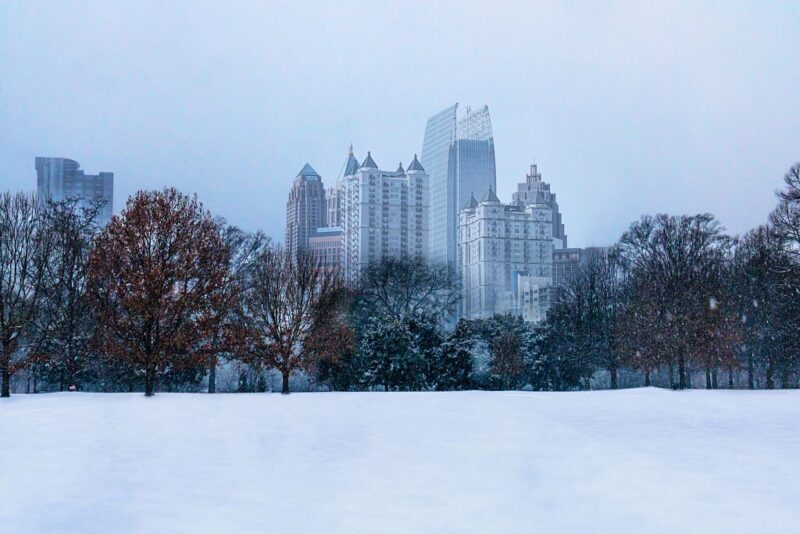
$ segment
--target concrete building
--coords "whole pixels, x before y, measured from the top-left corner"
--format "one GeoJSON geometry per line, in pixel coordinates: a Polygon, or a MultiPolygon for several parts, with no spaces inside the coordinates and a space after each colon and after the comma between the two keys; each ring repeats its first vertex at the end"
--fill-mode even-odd
{"type": "Polygon", "coordinates": [[[81,170],[78,162],[67,158],[35,157],[35,168],[37,172],[37,195],[40,200],[49,199],[55,201],[60,201],[68,199],[78,199],[81,207],[97,206],[99,210],[97,219],[98,225],[104,225],[109,222],[113,214],[113,193],[114,175],[110,172],[101,172],[96,175],[90,175],[81,170]]]}
{"type": "Polygon", "coordinates": [[[458,263],[458,239],[459,211],[468,201],[471,195],[480,196],[489,189],[496,190],[495,151],[489,109],[485,106],[473,112],[468,106],[463,116],[459,117],[458,103],[429,118],[427,122],[421,155],[422,164],[430,176],[430,261],[438,263],[447,263],[455,267],[458,263]]]}
{"type": "Polygon", "coordinates": [[[462,316],[469,319],[485,318],[497,313],[512,313],[521,315],[528,320],[538,321],[542,319],[549,304],[552,281],[552,212],[547,204],[530,204],[526,206],[520,201],[503,205],[490,187],[480,203],[472,196],[459,214],[459,259],[463,294],[462,303],[462,316]]]}
{"type": "Polygon", "coordinates": [[[380,170],[369,152],[364,162],[359,165],[351,153],[346,168],[347,173],[338,183],[341,220],[343,232],[343,265],[347,277],[354,280],[369,263],[388,257],[428,257],[428,205],[429,201],[428,176],[415,155],[407,170],[400,165],[396,171],[380,170]]]}
{"type": "Polygon", "coordinates": [[[327,226],[326,196],[325,189],[320,176],[307,162],[294,180],[286,206],[286,222],[285,245],[289,250],[298,251],[307,249],[310,236],[315,229],[327,226]]]}
{"type": "Polygon", "coordinates": [[[321,260],[323,266],[330,269],[342,269],[343,230],[339,227],[325,227],[323,228],[318,228],[312,232],[309,241],[308,249],[317,255],[321,260]]]}
{"type": "Polygon", "coordinates": [[[535,204],[545,204],[550,207],[553,214],[553,231],[554,249],[561,249],[567,248],[567,239],[562,218],[556,198],[556,194],[551,192],[550,184],[542,181],[541,175],[538,171],[536,163],[530,166],[530,171],[526,176],[526,182],[518,184],[517,190],[512,196],[512,202],[516,202],[521,201],[524,205],[535,204]]]}

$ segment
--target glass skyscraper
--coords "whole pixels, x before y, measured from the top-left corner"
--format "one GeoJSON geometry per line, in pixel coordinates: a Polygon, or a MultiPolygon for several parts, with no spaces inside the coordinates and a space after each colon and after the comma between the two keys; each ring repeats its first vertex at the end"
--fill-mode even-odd
{"type": "Polygon", "coordinates": [[[458,103],[431,117],[427,122],[422,151],[422,164],[429,175],[430,195],[429,257],[432,262],[447,263],[454,267],[458,264],[458,211],[467,205],[472,194],[480,199],[489,189],[496,190],[495,150],[488,107],[483,107],[473,112],[468,106],[464,115],[459,118],[458,103]]]}

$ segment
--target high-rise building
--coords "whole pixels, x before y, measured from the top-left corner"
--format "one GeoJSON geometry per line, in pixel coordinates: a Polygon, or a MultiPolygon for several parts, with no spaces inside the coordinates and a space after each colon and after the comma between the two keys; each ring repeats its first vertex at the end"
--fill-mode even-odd
{"type": "Polygon", "coordinates": [[[360,167],[360,164],[353,153],[353,147],[351,143],[348,152],[348,157],[338,177],[335,185],[326,190],[327,216],[327,223],[329,227],[342,227],[342,222],[341,183],[344,177],[349,176],[353,176],[360,167]]]}
{"type": "Polygon", "coordinates": [[[511,313],[523,316],[526,320],[537,321],[543,319],[549,302],[552,282],[552,212],[545,203],[524,205],[519,201],[509,204],[501,203],[491,188],[479,203],[473,195],[459,214],[459,257],[462,286],[462,317],[469,319],[485,318],[497,313],[511,313]]]}
{"type": "Polygon", "coordinates": [[[332,186],[326,189],[326,210],[327,214],[326,218],[328,227],[341,227],[341,213],[340,190],[337,186],[332,186]]]}
{"type": "Polygon", "coordinates": [[[427,122],[422,151],[422,164],[430,176],[430,226],[429,255],[431,261],[458,266],[458,237],[459,211],[468,201],[471,195],[480,195],[489,189],[496,189],[495,151],[489,112],[487,105],[473,112],[468,106],[463,117],[459,117],[458,103],[429,118],[427,122]]]}
{"type": "Polygon", "coordinates": [[[49,199],[55,201],[60,201],[68,199],[78,199],[80,207],[94,207],[98,207],[97,223],[102,226],[109,222],[113,213],[113,172],[101,172],[96,175],[88,175],[81,169],[78,162],[67,158],[35,157],[35,168],[37,172],[37,194],[40,200],[49,199]]]}
{"type": "Polygon", "coordinates": [[[550,188],[550,184],[543,181],[535,163],[530,166],[530,171],[526,176],[526,182],[518,184],[517,192],[513,193],[512,198],[513,202],[521,201],[524,205],[535,204],[546,204],[551,208],[553,215],[553,231],[554,249],[561,249],[567,248],[567,239],[562,218],[556,198],[556,194],[551,192],[550,188]]]}
{"type": "Polygon", "coordinates": [[[388,257],[427,257],[428,247],[428,176],[415,155],[407,170],[401,166],[395,171],[380,170],[369,152],[360,167],[350,153],[354,165],[347,165],[347,174],[338,182],[341,219],[343,231],[343,265],[347,277],[354,280],[369,263],[388,257]]]}
{"type": "Polygon", "coordinates": [[[327,226],[326,197],[325,189],[320,176],[307,162],[294,180],[286,206],[286,222],[285,245],[287,249],[297,252],[308,248],[309,239],[313,231],[318,228],[327,226]]]}

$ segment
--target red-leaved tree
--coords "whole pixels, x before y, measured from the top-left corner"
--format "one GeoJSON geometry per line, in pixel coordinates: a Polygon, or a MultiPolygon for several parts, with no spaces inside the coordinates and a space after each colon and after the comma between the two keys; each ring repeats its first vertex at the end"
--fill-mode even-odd
{"type": "Polygon", "coordinates": [[[207,341],[216,329],[220,314],[214,312],[225,281],[228,250],[220,236],[218,226],[198,201],[170,188],[159,192],[139,192],[129,199],[121,215],[115,216],[99,236],[89,260],[88,273],[88,291],[99,326],[101,346],[109,356],[123,360],[144,378],[145,396],[153,396],[159,373],[202,364],[207,341]]]}

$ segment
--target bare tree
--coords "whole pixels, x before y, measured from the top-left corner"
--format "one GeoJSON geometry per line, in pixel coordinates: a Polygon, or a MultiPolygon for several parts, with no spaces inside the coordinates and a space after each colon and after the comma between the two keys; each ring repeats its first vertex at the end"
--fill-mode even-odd
{"type": "Polygon", "coordinates": [[[674,360],[678,368],[678,387],[682,389],[689,386],[689,363],[702,361],[704,342],[707,338],[715,304],[721,302],[721,289],[722,271],[733,241],[723,234],[722,228],[711,214],[689,216],[670,216],[661,214],[654,217],[646,216],[633,224],[620,240],[621,257],[630,275],[639,281],[634,287],[644,292],[638,297],[640,301],[649,300],[657,309],[651,315],[657,319],[652,325],[653,339],[662,343],[671,367],[674,360]]]}
{"type": "Polygon", "coordinates": [[[64,390],[71,386],[79,387],[87,378],[90,371],[88,361],[91,352],[93,323],[86,291],[86,268],[89,254],[97,231],[96,220],[101,204],[82,206],[78,199],[69,199],[58,202],[49,201],[44,215],[46,223],[45,230],[51,245],[50,261],[46,265],[46,282],[43,292],[43,303],[37,316],[35,358],[49,380],[57,383],[59,390],[64,390]]]}
{"type": "Polygon", "coordinates": [[[218,226],[201,204],[172,188],[159,192],[139,192],[129,200],[120,217],[116,216],[100,234],[89,259],[88,276],[89,293],[100,329],[103,347],[107,352],[131,366],[144,377],[145,396],[153,396],[159,373],[201,365],[204,345],[216,329],[219,316],[213,312],[221,293],[227,273],[228,251],[220,238],[218,226]]]}
{"type": "Polygon", "coordinates": [[[20,193],[14,194],[7,192],[0,194],[0,350],[0,397],[10,397],[10,380],[13,373],[25,367],[29,362],[30,349],[20,342],[32,339],[32,328],[41,304],[43,290],[47,281],[46,276],[49,257],[49,243],[45,229],[45,218],[34,197],[20,193]]]}
{"type": "Polygon", "coordinates": [[[238,338],[243,330],[240,322],[241,314],[236,312],[250,279],[255,262],[269,243],[269,239],[262,232],[248,233],[234,226],[227,225],[223,220],[217,220],[221,236],[227,250],[225,272],[225,276],[219,291],[219,298],[214,299],[212,308],[208,312],[212,314],[212,324],[216,327],[204,344],[204,351],[207,355],[208,379],[208,393],[216,393],[216,373],[220,355],[234,353],[241,344],[238,338]]]}
{"type": "Polygon", "coordinates": [[[447,265],[431,265],[419,258],[386,258],[368,265],[359,280],[359,298],[362,308],[373,314],[397,320],[426,313],[444,317],[453,311],[460,297],[460,293],[454,272],[447,265]]]}
{"type": "Polygon", "coordinates": [[[616,341],[616,326],[620,309],[622,274],[615,252],[608,253],[590,252],[574,274],[560,291],[552,315],[552,321],[564,344],[564,348],[571,351],[583,360],[584,380],[586,389],[590,387],[592,374],[598,369],[608,370],[610,387],[616,390],[618,383],[618,371],[621,364],[619,351],[616,341]]]}
{"type": "Polygon", "coordinates": [[[306,368],[310,365],[311,347],[310,338],[316,330],[322,306],[331,301],[330,296],[339,290],[342,284],[340,274],[323,266],[318,256],[309,251],[301,251],[294,254],[279,246],[265,249],[254,264],[251,281],[243,299],[242,314],[247,326],[247,349],[243,351],[248,363],[269,365],[277,369],[282,375],[282,394],[289,394],[289,378],[293,371],[306,368]]]}
{"type": "MultiPolygon", "coordinates": [[[[761,226],[748,233],[738,242],[734,259],[733,300],[737,310],[738,328],[740,335],[739,353],[747,373],[748,388],[752,389],[756,387],[758,376],[763,370],[766,388],[775,388],[776,376],[791,373],[797,365],[797,353],[800,348],[800,335],[797,327],[799,310],[797,289],[792,290],[793,282],[792,259],[783,246],[783,239],[773,227],[761,226]]],[[[784,380],[784,387],[789,387],[784,380]]]]}
{"type": "Polygon", "coordinates": [[[786,190],[778,192],[779,204],[770,216],[770,220],[775,229],[782,239],[787,253],[793,257],[796,265],[800,265],[800,163],[796,163],[784,176],[786,190]]]}

